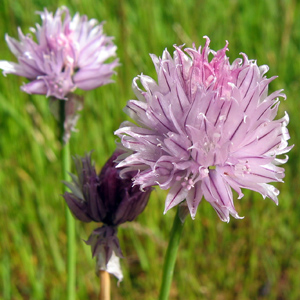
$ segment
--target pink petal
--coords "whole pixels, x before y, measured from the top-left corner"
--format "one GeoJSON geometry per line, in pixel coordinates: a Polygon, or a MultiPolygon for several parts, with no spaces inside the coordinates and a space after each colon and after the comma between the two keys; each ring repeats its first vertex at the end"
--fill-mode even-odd
{"type": "Polygon", "coordinates": [[[164,214],[170,209],[180,203],[187,197],[188,191],[182,186],[181,182],[176,182],[171,188],[168,194],[166,199],[165,206],[164,214]]]}

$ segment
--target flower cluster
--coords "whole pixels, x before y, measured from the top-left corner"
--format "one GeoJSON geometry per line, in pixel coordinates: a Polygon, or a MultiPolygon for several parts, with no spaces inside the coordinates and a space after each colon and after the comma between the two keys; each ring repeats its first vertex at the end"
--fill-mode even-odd
{"type": "Polygon", "coordinates": [[[165,204],[165,212],[181,202],[188,206],[190,214],[194,218],[201,199],[205,198],[216,211],[222,221],[229,221],[229,216],[240,218],[234,206],[232,189],[238,193],[238,198],[243,197],[242,188],[253,190],[261,193],[264,198],[269,197],[277,204],[279,191],[268,183],[279,181],[284,177],[284,169],[278,166],[286,162],[288,157],[276,157],[292,149],[288,145],[289,134],[286,126],[289,121],[287,113],[280,120],[274,120],[279,106],[279,97],[285,97],[281,90],[268,95],[268,85],[275,77],[267,79],[265,75],[269,68],[265,65],[258,67],[255,60],[250,60],[242,53],[243,59],[236,59],[231,65],[226,54],[228,43],[220,50],[216,52],[209,49],[210,40],[207,36],[205,47],[183,49],[176,46],[173,58],[166,49],[161,58],[151,55],[158,77],[158,82],[145,75],[141,75],[133,80],[133,88],[138,100],[129,100],[125,111],[138,125],[125,121],[115,133],[121,138],[122,145],[128,149],[126,158],[119,159],[118,167],[124,168],[122,173],[137,171],[133,184],[140,185],[142,189],[156,184],[163,189],[170,189],[165,204]],[[137,85],[139,80],[144,90],[137,85]]]}
{"type": "Polygon", "coordinates": [[[4,61],[0,61],[0,67],[3,71],[4,75],[10,73],[25,77],[31,81],[27,84],[23,85],[22,90],[30,94],[42,94],[60,99],[66,99],[66,95],[70,92],[74,91],[77,87],[84,90],[90,90],[108,83],[112,81],[110,76],[114,73],[113,69],[119,64],[117,59],[109,63],[105,63],[106,60],[116,55],[116,47],[113,43],[111,37],[108,37],[103,33],[102,24],[99,25],[95,19],[88,20],[86,16],[81,16],[77,13],[72,19],[66,6],[58,9],[54,15],[46,10],[40,13],[42,21],[42,25],[37,24],[35,28],[30,29],[35,34],[37,43],[34,41],[31,35],[24,35],[19,27],[19,41],[6,35],[6,41],[11,51],[18,59],[18,63],[4,61]]]}
{"type": "Polygon", "coordinates": [[[71,193],[66,192],[64,195],[65,200],[74,216],[81,221],[86,222],[100,222],[105,225],[93,231],[86,243],[92,247],[92,255],[97,257],[98,268],[102,270],[106,270],[122,280],[122,273],[119,264],[119,257],[122,257],[122,253],[117,236],[117,226],[128,221],[134,220],[144,209],[148,202],[151,190],[151,187],[141,191],[138,186],[132,186],[132,178],[134,174],[130,174],[125,178],[120,178],[120,170],[115,168],[116,164],[114,161],[122,152],[116,151],[105,164],[98,176],[93,164],[92,166],[90,154],[83,157],[75,157],[76,168],[78,177],[72,174],[73,184],[65,183],[71,190],[71,193]]]}

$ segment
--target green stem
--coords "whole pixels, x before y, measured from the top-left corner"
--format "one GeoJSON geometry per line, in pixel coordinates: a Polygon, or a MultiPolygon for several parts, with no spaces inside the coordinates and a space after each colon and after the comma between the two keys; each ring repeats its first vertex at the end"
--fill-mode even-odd
{"type": "MultiPolygon", "coordinates": [[[[74,300],[75,298],[76,263],[75,248],[75,221],[67,205],[66,206],[66,220],[67,242],[67,300],[74,300]]],[[[69,142],[64,143],[63,136],[64,138],[64,132],[65,110],[65,100],[58,100],[60,104],[60,119],[61,137],[60,135],[61,142],[61,146],[62,172],[64,181],[69,181],[70,177],[69,176],[70,168],[71,164],[70,159],[70,151],[69,142]]],[[[63,184],[63,192],[68,191],[68,188],[63,184]]]]}
{"type": "Polygon", "coordinates": [[[163,270],[163,274],[160,293],[159,298],[159,300],[168,300],[173,276],[176,259],[177,254],[179,246],[179,244],[184,224],[181,221],[178,214],[179,210],[178,210],[176,214],[173,222],[173,226],[171,231],[169,243],[165,258],[164,266],[163,270]]]}

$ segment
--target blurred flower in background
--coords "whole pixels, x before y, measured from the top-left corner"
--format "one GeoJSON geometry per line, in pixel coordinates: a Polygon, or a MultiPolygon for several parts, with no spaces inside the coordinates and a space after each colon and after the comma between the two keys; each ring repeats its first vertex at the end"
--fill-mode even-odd
{"type": "Polygon", "coordinates": [[[288,145],[289,134],[287,127],[289,120],[287,113],[280,120],[275,120],[279,104],[279,97],[285,97],[281,90],[268,95],[268,85],[276,77],[268,78],[264,75],[269,69],[265,65],[258,67],[256,61],[250,60],[242,53],[243,59],[238,58],[231,65],[226,54],[228,43],[220,50],[216,52],[209,49],[210,40],[207,36],[205,47],[183,49],[175,46],[173,59],[166,49],[161,58],[151,55],[158,77],[158,82],[145,75],[141,75],[133,80],[133,88],[138,100],[129,100],[125,111],[138,125],[125,121],[115,133],[121,138],[122,145],[128,149],[127,156],[119,159],[118,167],[124,168],[121,173],[137,171],[133,183],[144,188],[157,184],[163,189],[170,189],[165,204],[165,212],[180,203],[188,207],[190,214],[194,219],[199,204],[203,197],[213,206],[222,221],[229,221],[231,215],[236,218],[240,218],[234,207],[232,189],[236,190],[239,199],[243,197],[241,187],[261,193],[264,198],[269,196],[277,205],[279,192],[270,182],[282,182],[284,175],[284,169],[278,166],[288,160],[287,156],[281,158],[277,156],[288,152],[292,147],[288,145]],[[138,79],[145,90],[142,90],[137,84],[138,79]],[[209,62],[209,54],[212,58],[209,62]]]}
{"type": "Polygon", "coordinates": [[[151,190],[151,188],[147,188],[142,192],[138,186],[132,186],[132,178],[135,173],[128,173],[125,179],[120,177],[120,169],[115,168],[116,164],[114,161],[122,152],[116,151],[105,164],[98,176],[94,166],[91,162],[91,153],[83,157],[76,156],[75,160],[76,168],[78,177],[72,174],[73,183],[64,183],[71,189],[71,193],[66,192],[64,195],[65,200],[74,216],[79,220],[85,222],[91,222],[91,221],[103,223],[103,226],[95,229],[89,237],[86,243],[91,246],[93,258],[95,255],[97,259],[97,270],[105,270],[110,273],[115,275],[121,281],[123,277],[119,262],[119,258],[123,257],[117,236],[117,226],[128,221],[134,220],[144,209],[148,202],[151,190]]]}
{"type": "Polygon", "coordinates": [[[102,24],[98,24],[95,19],[88,20],[87,16],[81,16],[77,13],[72,19],[67,7],[60,7],[54,15],[46,10],[39,13],[42,20],[42,25],[37,24],[35,28],[31,28],[32,33],[37,37],[35,42],[30,34],[24,35],[19,27],[19,41],[6,35],[6,41],[11,51],[18,59],[18,63],[4,61],[0,61],[0,67],[3,71],[4,75],[11,73],[16,75],[25,77],[31,81],[22,86],[22,90],[30,94],[42,94],[60,99],[66,99],[66,95],[78,88],[85,90],[90,90],[111,82],[111,77],[114,72],[113,70],[118,64],[118,59],[105,63],[107,59],[116,56],[116,47],[112,41],[112,37],[108,37],[103,33],[102,24]]]}

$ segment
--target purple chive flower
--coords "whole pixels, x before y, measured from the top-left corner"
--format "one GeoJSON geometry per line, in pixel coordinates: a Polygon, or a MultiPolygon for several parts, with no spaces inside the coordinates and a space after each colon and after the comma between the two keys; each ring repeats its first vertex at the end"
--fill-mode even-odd
{"type": "Polygon", "coordinates": [[[46,10],[39,13],[42,20],[42,25],[37,24],[35,28],[31,28],[32,33],[36,36],[36,43],[33,39],[31,35],[24,35],[19,27],[18,31],[20,42],[6,35],[6,41],[11,51],[18,59],[18,63],[4,61],[0,61],[0,69],[2,69],[4,75],[11,73],[20,76],[26,77],[30,82],[22,86],[22,90],[30,94],[44,94],[48,96],[53,96],[59,99],[65,99],[68,93],[74,91],[77,87],[84,90],[90,90],[108,83],[112,82],[111,77],[114,72],[113,69],[119,64],[117,59],[109,63],[105,63],[106,60],[116,55],[116,47],[112,41],[112,37],[108,37],[103,33],[102,24],[98,24],[95,19],[88,20],[86,16],[81,16],[77,13],[72,19],[67,7],[60,7],[54,15],[46,10]]]}
{"type": "Polygon", "coordinates": [[[132,174],[130,174],[124,179],[120,177],[120,169],[115,168],[116,164],[114,161],[122,152],[116,151],[105,164],[98,176],[94,166],[91,162],[91,155],[89,154],[84,157],[76,157],[75,161],[78,177],[72,174],[73,184],[65,183],[71,190],[71,193],[66,192],[64,195],[65,200],[74,216],[81,221],[86,222],[100,222],[104,224],[103,226],[94,230],[88,239],[87,244],[91,245],[93,257],[96,256],[99,269],[106,270],[122,280],[122,273],[119,264],[119,257],[122,257],[122,253],[117,236],[117,226],[128,221],[134,220],[144,209],[147,204],[150,195],[151,187],[141,191],[138,186],[132,186],[132,174]]]}
{"type": "Polygon", "coordinates": [[[266,65],[258,67],[256,61],[250,60],[242,53],[243,59],[238,58],[231,65],[226,54],[228,41],[223,49],[216,52],[209,49],[210,38],[206,37],[206,43],[203,49],[175,47],[173,59],[166,49],[161,58],[151,55],[158,77],[158,82],[145,75],[141,75],[133,80],[133,89],[138,99],[128,101],[126,112],[138,125],[125,121],[115,133],[121,138],[122,145],[128,149],[127,157],[119,160],[118,167],[124,167],[122,173],[137,171],[133,184],[140,185],[142,189],[156,184],[163,189],[170,189],[165,204],[165,212],[180,203],[187,205],[192,218],[194,218],[199,204],[204,197],[213,207],[222,221],[229,221],[231,215],[236,218],[240,218],[234,206],[232,189],[236,191],[239,199],[243,197],[242,187],[261,193],[264,198],[269,197],[277,204],[279,191],[269,182],[282,182],[284,175],[284,169],[278,166],[288,160],[287,156],[280,158],[276,156],[289,152],[292,146],[288,147],[289,134],[287,127],[289,120],[287,113],[280,120],[274,120],[279,106],[279,97],[286,97],[280,90],[268,95],[268,85],[276,77],[268,78],[263,75],[269,70],[266,65]],[[145,91],[137,85],[138,78],[145,91]],[[212,60],[207,58],[212,54],[212,60]]]}

